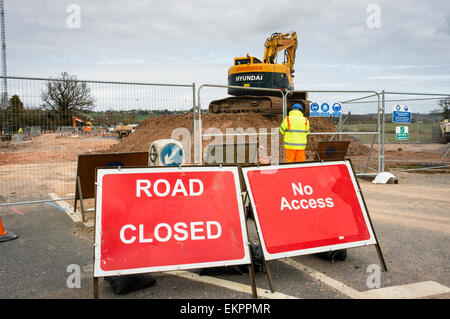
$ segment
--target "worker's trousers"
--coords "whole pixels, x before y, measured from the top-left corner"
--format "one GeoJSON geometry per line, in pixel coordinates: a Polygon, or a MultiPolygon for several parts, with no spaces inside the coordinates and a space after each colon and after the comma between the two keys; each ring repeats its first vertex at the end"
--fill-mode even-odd
{"type": "Polygon", "coordinates": [[[285,149],[286,161],[287,163],[298,162],[304,162],[306,159],[305,150],[287,149],[285,149]]]}

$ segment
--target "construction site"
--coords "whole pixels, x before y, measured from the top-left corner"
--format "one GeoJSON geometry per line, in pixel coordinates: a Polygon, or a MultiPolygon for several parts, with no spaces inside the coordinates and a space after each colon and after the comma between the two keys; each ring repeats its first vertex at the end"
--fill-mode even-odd
{"type": "MultiPolygon", "coordinates": [[[[134,125],[116,125],[120,130],[127,129],[125,136],[105,126],[100,129],[93,124],[89,131],[75,126],[51,132],[40,132],[26,135],[32,130],[24,126],[25,134],[13,134],[12,139],[2,141],[0,158],[2,201],[0,209],[3,223],[8,230],[19,234],[19,239],[1,245],[10,245],[30,242],[19,220],[40,218],[36,225],[44,223],[53,230],[46,220],[52,213],[71,220],[70,235],[76,241],[81,240],[87,252],[95,232],[95,198],[83,198],[84,208],[75,205],[77,166],[79,156],[85,154],[124,154],[138,152],[149,154],[152,142],[180,137],[186,158],[184,165],[208,165],[208,144],[226,143],[237,144],[256,142],[257,150],[250,164],[258,165],[284,163],[284,148],[279,127],[284,114],[265,115],[255,112],[231,112],[215,114],[201,111],[202,146],[201,163],[198,162],[195,131],[198,127],[197,114],[187,111],[168,115],[158,115],[145,118],[134,125]],[[179,129],[187,135],[181,137],[179,129]]],[[[352,121],[339,127],[339,119],[316,117],[309,117],[311,131],[306,148],[307,161],[318,161],[319,143],[348,142],[348,147],[340,153],[332,153],[342,158],[351,159],[372,216],[378,228],[390,270],[383,274],[383,286],[407,287],[413,281],[425,282],[424,291],[431,289],[433,298],[448,298],[448,279],[445,268],[448,250],[446,245],[435,247],[425,259],[422,251],[416,256],[417,250],[406,251],[402,248],[402,259],[397,258],[405,228],[429,234],[424,243],[444,240],[448,235],[448,206],[449,168],[448,145],[440,143],[387,143],[383,145],[377,143],[378,133],[376,129],[363,135],[364,130],[353,128],[364,124],[352,121]],[[384,184],[373,184],[380,168],[385,172],[392,172],[394,177],[384,184]],[[406,276],[403,258],[419,258],[406,276]],[[433,271],[424,277],[421,273],[431,265],[429,260],[435,260],[433,271]],[[380,165],[380,147],[384,148],[384,168],[380,165]],[[427,204],[427,214],[420,209],[427,204]]],[[[271,271],[285,273],[282,277],[275,275],[276,281],[281,282],[295,276],[292,271],[309,271],[310,267],[340,280],[352,288],[342,290],[335,287],[331,281],[317,281],[316,275],[309,275],[302,279],[308,283],[299,290],[284,282],[280,293],[273,294],[265,281],[264,272],[255,274],[260,295],[270,298],[302,298],[306,295],[322,298],[403,298],[402,294],[375,294],[365,288],[366,264],[376,263],[374,251],[368,252],[362,248],[349,249],[347,261],[330,263],[313,256],[296,257],[299,262],[293,266],[282,262],[271,262],[271,271]],[[314,292],[318,283],[320,293],[314,292]]],[[[247,285],[246,276],[229,269],[207,276],[200,276],[195,272],[167,273],[153,274],[158,283],[153,287],[126,294],[132,298],[146,297],[179,298],[195,295],[199,298],[248,298],[247,293],[232,285],[247,285]],[[229,282],[232,288],[223,288],[226,292],[215,291],[215,278],[229,282]],[[198,285],[202,286],[200,295],[193,291],[198,285]]],[[[72,290],[41,291],[37,294],[16,290],[14,297],[55,298],[89,297],[91,293],[89,258],[83,258],[82,289],[72,290]]],[[[101,297],[115,298],[107,282],[100,282],[101,297]]],[[[258,242],[258,235],[249,218],[249,235],[253,242],[258,242]]],[[[2,281],[6,290],[11,292],[17,279],[2,281]]],[[[211,164],[248,164],[249,158],[239,163],[235,161],[211,164]]],[[[429,296],[427,292],[416,292],[412,296],[423,298],[429,296]]],[[[42,252],[54,249],[47,246],[42,252]]],[[[7,265],[2,273],[9,273],[7,265]]]]}
{"type": "MultiPolygon", "coordinates": [[[[83,80],[64,72],[57,78],[0,76],[4,88],[0,120],[0,299],[227,299],[450,299],[449,259],[450,211],[450,127],[449,118],[450,92],[422,92],[369,89],[304,89],[294,85],[294,70],[301,56],[297,32],[275,33],[266,36],[263,55],[259,58],[249,54],[231,57],[228,72],[222,70],[227,83],[168,83],[83,80]],[[288,161],[289,144],[305,154],[305,160],[288,161]],[[68,103],[68,97],[79,94],[68,103]]],[[[187,309],[178,302],[176,312],[184,314],[187,309]]],[[[190,314],[198,314],[199,309],[191,305],[190,314]]]]}

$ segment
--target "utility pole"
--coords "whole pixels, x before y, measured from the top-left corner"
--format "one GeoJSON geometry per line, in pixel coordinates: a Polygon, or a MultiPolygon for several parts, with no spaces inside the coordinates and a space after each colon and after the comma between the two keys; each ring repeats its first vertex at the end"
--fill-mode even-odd
{"type": "Polygon", "coordinates": [[[0,0],[0,19],[1,31],[2,63],[2,70],[3,84],[3,90],[1,98],[1,108],[6,109],[7,105],[8,98],[7,87],[7,74],[6,53],[6,49],[5,26],[4,4],[4,0],[0,0]]]}

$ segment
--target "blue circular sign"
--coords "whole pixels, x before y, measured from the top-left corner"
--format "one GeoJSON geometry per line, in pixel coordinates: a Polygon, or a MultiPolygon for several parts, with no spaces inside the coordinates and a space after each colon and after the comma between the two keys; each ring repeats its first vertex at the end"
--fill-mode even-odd
{"type": "Polygon", "coordinates": [[[334,112],[339,112],[341,109],[341,104],[339,103],[334,103],[332,107],[332,108],[334,112]]]}
{"type": "Polygon", "coordinates": [[[172,143],[165,146],[164,146],[161,152],[161,161],[163,166],[178,166],[182,163],[183,157],[183,152],[179,145],[172,143]]]}
{"type": "Polygon", "coordinates": [[[408,110],[408,106],[405,105],[404,107],[404,111],[407,112],[408,110]]]}
{"type": "Polygon", "coordinates": [[[330,108],[329,105],[330,104],[324,103],[321,105],[321,108],[322,112],[328,112],[329,108],[330,108]]]}
{"type": "Polygon", "coordinates": [[[401,108],[400,105],[397,105],[396,108],[397,111],[400,111],[401,108]]]}
{"type": "Polygon", "coordinates": [[[316,112],[319,110],[319,104],[317,103],[312,103],[310,107],[311,111],[316,112]]]}

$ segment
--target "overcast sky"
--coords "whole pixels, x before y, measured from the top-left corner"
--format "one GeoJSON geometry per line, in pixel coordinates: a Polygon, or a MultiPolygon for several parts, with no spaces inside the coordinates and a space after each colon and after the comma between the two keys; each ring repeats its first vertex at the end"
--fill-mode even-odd
{"type": "Polygon", "coordinates": [[[247,54],[262,58],[265,40],[274,32],[296,31],[299,37],[295,70],[295,89],[330,89],[389,90],[446,93],[450,92],[450,0],[414,0],[378,1],[371,0],[273,1],[214,1],[88,0],[5,0],[8,76],[54,77],[64,71],[74,74],[80,79],[160,82],[167,83],[226,84],[228,67],[232,65],[234,57],[247,54]],[[68,28],[68,22],[75,11],[66,12],[72,3],[80,7],[80,28],[68,28]],[[380,20],[376,19],[371,4],[375,4],[380,10],[380,20]]]}

